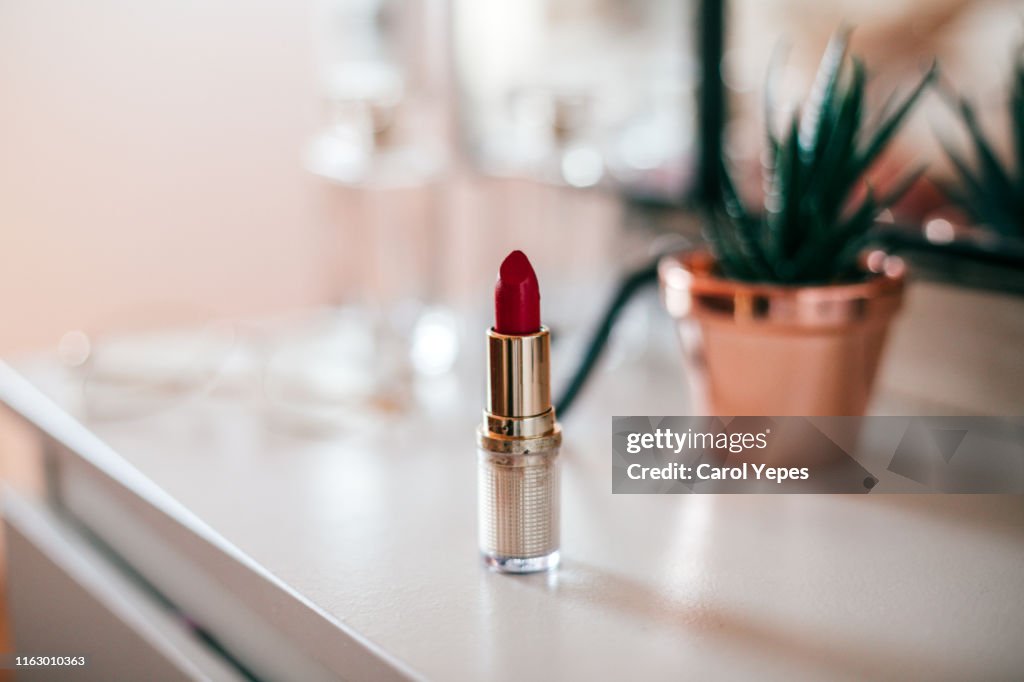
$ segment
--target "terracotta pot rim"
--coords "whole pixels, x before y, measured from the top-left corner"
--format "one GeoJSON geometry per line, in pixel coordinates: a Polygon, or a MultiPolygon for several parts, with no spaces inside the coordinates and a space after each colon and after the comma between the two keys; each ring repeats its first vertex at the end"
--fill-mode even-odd
{"type": "Polygon", "coordinates": [[[876,321],[885,322],[900,308],[905,280],[905,269],[900,260],[880,254],[881,267],[875,272],[865,269],[866,280],[851,283],[820,285],[786,285],[737,281],[722,277],[714,273],[716,260],[708,250],[699,249],[680,252],[663,257],[658,268],[664,302],[670,314],[675,318],[696,317],[741,323],[813,329],[845,327],[876,321]]]}

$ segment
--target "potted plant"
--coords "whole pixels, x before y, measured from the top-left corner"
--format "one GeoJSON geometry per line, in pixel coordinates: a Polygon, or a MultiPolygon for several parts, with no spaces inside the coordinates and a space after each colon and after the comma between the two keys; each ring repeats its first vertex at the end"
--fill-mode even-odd
{"type": "Polygon", "coordinates": [[[861,60],[847,57],[848,30],[836,33],[823,55],[808,102],[794,115],[782,135],[776,135],[768,122],[763,208],[751,212],[741,199],[723,162],[721,203],[708,219],[710,249],[679,253],[661,260],[659,271],[664,303],[677,322],[693,390],[707,402],[694,409],[721,415],[860,415],[865,411],[891,319],[901,306],[905,278],[901,262],[880,252],[863,256],[878,214],[899,199],[924,169],[912,173],[881,195],[868,185],[864,176],[885,149],[935,74],[934,65],[900,104],[885,106],[874,124],[865,124],[866,71],[861,60]]]}

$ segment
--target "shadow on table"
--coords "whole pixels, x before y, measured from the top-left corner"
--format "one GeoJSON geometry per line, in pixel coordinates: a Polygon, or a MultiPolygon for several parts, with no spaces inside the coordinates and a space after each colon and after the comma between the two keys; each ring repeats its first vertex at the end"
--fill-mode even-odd
{"type": "Polygon", "coordinates": [[[762,651],[766,656],[805,667],[811,677],[826,670],[832,675],[863,679],[974,679],[978,671],[964,666],[961,661],[936,658],[920,658],[909,652],[896,651],[890,643],[834,639],[810,625],[804,628],[758,622],[706,603],[698,605],[682,602],[638,582],[587,564],[573,561],[565,563],[557,578],[541,576],[523,581],[533,588],[557,592],[559,598],[607,611],[615,617],[635,621],[639,626],[671,629],[684,636],[734,640],[742,649],[762,651]]]}

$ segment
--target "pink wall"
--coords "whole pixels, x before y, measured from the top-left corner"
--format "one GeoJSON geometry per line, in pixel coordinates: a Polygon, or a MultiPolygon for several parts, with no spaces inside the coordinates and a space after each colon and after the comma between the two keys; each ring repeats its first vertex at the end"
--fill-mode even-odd
{"type": "Polygon", "coordinates": [[[302,148],[318,124],[308,7],[282,0],[229,1],[8,0],[0,5],[0,354],[51,345],[68,329],[98,330],[222,315],[270,311],[317,301],[327,296],[325,259],[319,256],[327,225],[323,186],[301,169],[302,148]]]}

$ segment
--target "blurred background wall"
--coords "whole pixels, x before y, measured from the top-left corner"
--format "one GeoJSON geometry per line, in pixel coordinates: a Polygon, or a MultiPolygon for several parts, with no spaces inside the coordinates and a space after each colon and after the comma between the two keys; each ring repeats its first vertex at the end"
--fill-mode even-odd
{"type": "Polygon", "coordinates": [[[51,345],[69,328],[97,330],[278,310],[324,299],[326,290],[324,259],[316,257],[330,220],[321,184],[302,169],[301,153],[317,118],[308,3],[279,0],[227,1],[3,0],[0,4],[0,310],[0,354],[51,345]]]}

